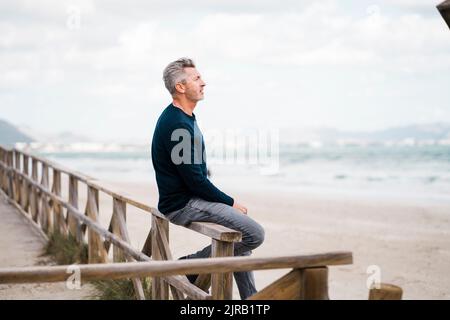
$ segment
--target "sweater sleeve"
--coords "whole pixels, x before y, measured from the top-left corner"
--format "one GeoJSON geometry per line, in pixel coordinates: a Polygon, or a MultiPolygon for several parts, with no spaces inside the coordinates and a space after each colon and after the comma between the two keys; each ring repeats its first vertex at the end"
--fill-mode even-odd
{"type": "MultiPolygon", "coordinates": [[[[195,152],[199,152],[195,147],[195,143],[194,132],[188,125],[182,124],[179,129],[184,129],[186,134],[186,135],[182,137],[188,141],[172,141],[171,137],[168,137],[167,142],[168,151],[171,156],[171,159],[183,181],[192,194],[201,198],[207,201],[223,203],[232,206],[234,205],[234,199],[217,188],[208,178],[202,169],[202,165],[204,164],[204,160],[199,161],[195,161],[195,152]],[[180,152],[189,151],[180,148],[180,143],[183,143],[183,147],[190,149],[190,153],[182,161],[173,158],[181,157],[180,152]]],[[[200,152],[202,155],[202,150],[200,152]]]]}

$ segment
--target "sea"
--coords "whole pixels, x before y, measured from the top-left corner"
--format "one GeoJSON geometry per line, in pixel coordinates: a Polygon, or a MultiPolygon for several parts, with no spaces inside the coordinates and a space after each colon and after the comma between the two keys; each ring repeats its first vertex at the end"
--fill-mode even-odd
{"type": "MultiPolygon", "coordinates": [[[[392,198],[416,200],[420,199],[429,201],[450,203],[450,145],[334,145],[326,146],[304,145],[280,145],[276,153],[272,154],[263,161],[253,161],[249,159],[227,159],[206,153],[206,160],[211,174],[210,179],[219,188],[249,192],[258,191],[267,191],[291,193],[305,193],[392,198]]],[[[131,147],[120,147],[98,150],[36,150],[35,152],[55,162],[98,179],[111,182],[142,183],[156,183],[151,159],[150,144],[131,147]]]]}

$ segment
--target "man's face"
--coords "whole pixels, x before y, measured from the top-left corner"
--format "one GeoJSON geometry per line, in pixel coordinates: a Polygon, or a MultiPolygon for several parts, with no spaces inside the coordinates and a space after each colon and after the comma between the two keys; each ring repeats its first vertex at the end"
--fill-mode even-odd
{"type": "Polygon", "coordinates": [[[196,102],[202,100],[204,97],[204,90],[205,84],[196,68],[185,68],[186,78],[186,83],[183,84],[185,91],[186,98],[191,101],[195,101],[196,102]]]}

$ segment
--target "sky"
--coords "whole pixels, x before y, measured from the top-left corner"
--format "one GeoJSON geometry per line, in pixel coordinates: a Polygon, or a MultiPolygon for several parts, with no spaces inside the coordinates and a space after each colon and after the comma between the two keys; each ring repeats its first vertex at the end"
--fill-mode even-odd
{"type": "Polygon", "coordinates": [[[52,133],[68,131],[95,139],[126,142],[150,140],[158,116],[172,100],[162,81],[162,71],[168,63],[180,57],[192,57],[206,83],[204,101],[199,102],[194,112],[202,129],[331,127],[343,130],[368,131],[416,123],[450,122],[450,31],[435,7],[439,2],[423,0],[340,1],[200,0],[151,1],[85,0],[1,0],[0,5],[0,118],[37,131],[52,133]]]}

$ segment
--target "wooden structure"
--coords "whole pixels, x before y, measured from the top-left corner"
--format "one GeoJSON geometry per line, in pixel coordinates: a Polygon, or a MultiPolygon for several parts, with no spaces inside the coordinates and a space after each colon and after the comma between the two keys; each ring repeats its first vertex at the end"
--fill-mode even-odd
{"type": "Polygon", "coordinates": [[[446,0],[444,1],[438,5],[437,4],[437,8],[450,29],[450,0],[446,0]]]}
{"type": "MultiPolygon", "coordinates": [[[[72,235],[80,244],[87,243],[89,264],[79,266],[83,280],[128,278],[132,279],[137,299],[145,299],[141,279],[143,277],[152,277],[152,299],[232,299],[232,272],[237,271],[282,268],[292,268],[290,272],[250,298],[253,299],[328,299],[328,266],[348,264],[352,263],[352,254],[348,252],[338,252],[315,255],[269,258],[231,257],[233,253],[233,243],[241,240],[241,233],[222,226],[210,223],[193,223],[186,227],[212,239],[212,258],[176,261],[169,261],[173,259],[169,244],[169,221],[156,209],[134,200],[127,195],[104,186],[101,182],[32,154],[19,150],[0,147],[0,188],[10,201],[45,238],[56,232],[66,236],[72,235]],[[127,206],[133,206],[141,209],[152,216],[152,224],[145,243],[142,249],[136,249],[131,245],[126,222],[127,206]],[[99,196],[101,192],[111,197],[113,201],[113,212],[108,230],[99,224],[99,196]],[[86,184],[87,202],[80,207],[78,188],[80,184],[86,184]],[[66,175],[68,183],[68,199],[63,199],[61,192],[62,175],[66,175]],[[200,274],[195,283],[191,285],[185,274],[200,274]]],[[[26,268],[0,269],[0,283],[14,283],[64,281],[68,278],[67,269],[64,265],[26,268]]]]}

